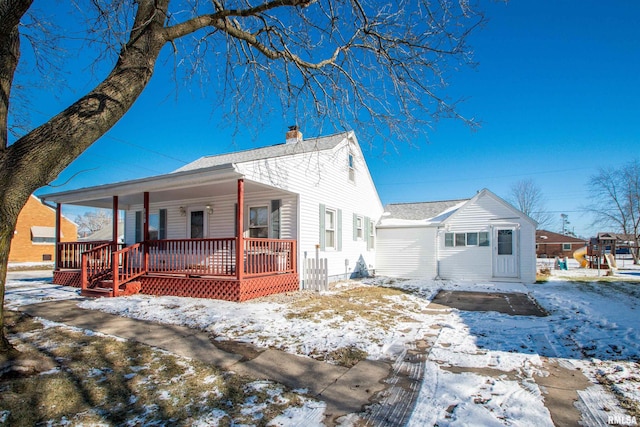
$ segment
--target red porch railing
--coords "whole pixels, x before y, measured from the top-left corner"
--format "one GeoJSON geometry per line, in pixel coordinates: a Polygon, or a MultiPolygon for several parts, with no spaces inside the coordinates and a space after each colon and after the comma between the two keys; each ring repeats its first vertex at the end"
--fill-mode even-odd
{"type": "Polygon", "coordinates": [[[91,248],[91,249],[81,254],[81,288],[84,290],[97,280],[110,279],[112,274],[112,254],[116,248],[116,244],[109,242],[91,248]]]}
{"type": "Polygon", "coordinates": [[[111,243],[110,241],[91,241],[87,242],[59,242],[57,246],[56,267],[58,269],[80,269],[82,265],[82,254],[91,250],[96,247],[111,243]]]}
{"type": "Polygon", "coordinates": [[[297,268],[295,256],[296,253],[295,240],[268,239],[248,238],[243,240],[244,245],[245,269],[245,277],[253,277],[278,273],[292,273],[296,272],[297,268]]]}
{"type": "Polygon", "coordinates": [[[198,275],[229,276],[234,276],[236,267],[235,256],[235,238],[219,238],[215,239],[182,239],[147,241],[149,260],[148,273],[198,275]]]}
{"type": "Polygon", "coordinates": [[[218,238],[216,239],[187,239],[157,240],[140,243],[118,250],[116,244],[109,242],[88,242],[60,243],[58,249],[60,255],[58,264],[59,268],[76,269],[81,270],[81,286],[85,290],[98,280],[113,279],[113,292],[115,297],[119,286],[147,273],[152,274],[199,276],[236,277],[238,263],[243,270],[241,276],[247,278],[254,278],[276,274],[297,273],[296,250],[296,240],[242,238],[243,258],[239,264],[236,259],[236,238],[218,238]]]}
{"type": "Polygon", "coordinates": [[[114,252],[112,253],[113,276],[113,296],[116,297],[120,284],[126,283],[146,273],[147,271],[144,264],[144,247],[142,243],[138,243],[114,252]]]}

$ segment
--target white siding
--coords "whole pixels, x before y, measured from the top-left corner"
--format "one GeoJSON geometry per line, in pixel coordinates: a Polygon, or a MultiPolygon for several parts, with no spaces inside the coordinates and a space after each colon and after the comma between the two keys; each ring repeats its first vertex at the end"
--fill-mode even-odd
{"type": "MultiPolygon", "coordinates": [[[[441,230],[438,234],[437,244],[439,249],[439,277],[443,279],[470,280],[489,280],[493,277],[492,254],[492,250],[491,246],[485,247],[476,246],[462,247],[445,247],[444,242],[445,231],[441,230]]],[[[481,228],[476,228],[469,226],[456,230],[468,232],[485,231],[491,232],[486,226],[481,228]]]]}
{"type": "Polygon", "coordinates": [[[378,248],[376,273],[381,275],[410,278],[425,277],[455,280],[484,281],[500,280],[494,277],[493,262],[497,251],[493,232],[495,227],[514,227],[518,236],[516,251],[518,258],[519,278],[503,280],[530,283],[535,281],[536,266],[535,261],[535,225],[526,217],[488,191],[471,200],[441,224],[440,228],[409,227],[405,228],[378,228],[378,248]],[[480,232],[489,232],[490,246],[445,247],[445,236],[447,232],[455,233],[480,232]]]}
{"type": "Polygon", "coordinates": [[[444,279],[471,280],[491,280],[493,274],[492,255],[493,239],[491,221],[498,217],[514,217],[513,212],[506,209],[494,200],[486,197],[480,197],[475,204],[470,202],[466,204],[447,221],[447,232],[489,232],[490,246],[484,247],[477,246],[463,247],[445,247],[444,240],[444,229],[439,233],[438,240],[440,267],[440,277],[444,279]]]}
{"type": "Polygon", "coordinates": [[[496,251],[496,244],[493,231],[494,227],[516,227],[518,235],[516,252],[518,257],[520,281],[527,282],[535,281],[535,229],[529,220],[488,193],[466,204],[446,222],[448,231],[453,232],[489,232],[490,239],[490,247],[455,247],[444,248],[444,231],[440,232],[438,238],[440,265],[440,277],[444,279],[469,280],[479,281],[486,280],[495,280],[493,273],[493,258],[496,251]]]}
{"type": "Polygon", "coordinates": [[[428,228],[424,227],[420,228],[384,228],[378,229],[378,245],[376,253],[376,275],[404,278],[434,278],[436,274],[436,255],[434,249],[437,228],[432,227],[428,228]]]}
{"type": "Polygon", "coordinates": [[[328,259],[329,275],[336,279],[353,273],[359,263],[369,268],[375,268],[375,250],[368,250],[366,239],[353,241],[353,214],[370,218],[373,224],[382,215],[382,206],[357,143],[346,139],[334,149],[261,160],[237,165],[239,171],[248,179],[266,184],[299,194],[299,264],[301,269],[304,258],[315,257],[316,246],[319,242],[320,231],[319,208],[322,203],[329,209],[340,209],[342,213],[342,249],[320,251],[320,257],[328,259]],[[348,157],[350,148],[354,155],[356,175],[355,182],[349,181],[348,157]]]}
{"type": "MultiPolygon", "coordinates": [[[[355,135],[351,134],[333,149],[244,162],[235,164],[236,170],[245,176],[245,182],[255,182],[265,184],[264,191],[245,192],[245,228],[247,222],[248,206],[268,205],[272,199],[281,199],[281,238],[298,240],[299,270],[303,278],[302,266],[305,258],[315,257],[316,245],[320,243],[320,205],[341,211],[342,250],[328,249],[320,252],[320,257],[328,259],[329,275],[336,279],[349,276],[356,271],[375,268],[375,248],[368,248],[366,235],[361,239],[354,239],[353,214],[369,219],[375,235],[375,223],[382,215],[382,207],[355,135]],[[355,181],[349,178],[349,152],[354,155],[355,181]]],[[[168,208],[167,238],[187,238],[187,216],[181,216],[179,208],[201,208],[210,203],[213,207],[213,214],[208,215],[207,237],[233,237],[235,229],[234,217],[236,198],[235,194],[222,197],[203,197],[198,199],[180,200],[163,204],[151,204],[150,209],[152,213],[161,208],[168,208]]],[[[142,210],[142,205],[131,206],[126,216],[126,242],[130,244],[135,240],[135,210],[142,210]]]]}
{"type": "Polygon", "coordinates": [[[521,267],[521,280],[525,283],[534,283],[536,280],[536,262],[535,239],[535,226],[529,222],[527,220],[521,224],[520,235],[520,251],[521,259],[520,263],[521,267]]]}
{"type": "MultiPolygon", "coordinates": [[[[207,224],[205,237],[212,238],[222,238],[235,237],[235,208],[237,201],[235,196],[226,196],[224,197],[207,197],[195,199],[180,200],[163,203],[151,203],[150,208],[150,214],[157,213],[159,209],[167,209],[167,239],[183,239],[188,238],[188,228],[187,224],[188,214],[183,217],[180,211],[181,206],[187,211],[191,209],[195,210],[200,209],[205,210],[207,224]],[[204,207],[209,204],[212,208],[213,212],[209,215],[204,207]]],[[[274,199],[281,199],[281,239],[295,239],[297,235],[296,219],[297,205],[296,195],[271,190],[260,193],[248,193],[245,197],[245,217],[244,226],[246,232],[247,224],[248,206],[267,205],[274,199]]],[[[135,240],[135,212],[143,209],[143,205],[134,205],[126,212],[125,221],[125,243],[132,244],[135,240]]]]}

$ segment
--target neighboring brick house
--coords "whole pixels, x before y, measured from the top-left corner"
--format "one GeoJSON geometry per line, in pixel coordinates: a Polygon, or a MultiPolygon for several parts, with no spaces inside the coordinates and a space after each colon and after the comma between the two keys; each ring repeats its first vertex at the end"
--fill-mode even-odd
{"type": "Polygon", "coordinates": [[[586,240],[545,230],[536,230],[536,253],[538,257],[569,257],[573,256],[573,252],[587,245],[588,241],[586,240]]]}
{"type": "MultiPolygon", "coordinates": [[[[56,210],[41,202],[37,197],[32,195],[20,212],[11,244],[9,256],[9,262],[32,262],[53,261],[55,257],[55,236],[56,210]]],[[[72,242],[77,240],[77,225],[66,218],[61,217],[61,242],[72,242]]]]}

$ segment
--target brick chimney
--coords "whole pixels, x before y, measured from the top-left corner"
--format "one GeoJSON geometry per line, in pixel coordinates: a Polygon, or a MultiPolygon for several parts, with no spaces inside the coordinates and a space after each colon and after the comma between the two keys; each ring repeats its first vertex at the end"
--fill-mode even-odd
{"type": "Polygon", "coordinates": [[[303,138],[303,136],[299,129],[297,125],[292,125],[294,126],[289,126],[288,130],[286,134],[286,144],[295,144],[293,143],[301,142],[303,138]]]}

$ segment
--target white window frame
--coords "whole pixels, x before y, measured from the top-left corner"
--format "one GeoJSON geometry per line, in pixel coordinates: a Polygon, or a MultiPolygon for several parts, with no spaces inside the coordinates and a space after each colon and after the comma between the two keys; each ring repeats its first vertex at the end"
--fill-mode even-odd
{"type": "Polygon", "coordinates": [[[166,208],[159,208],[152,211],[150,209],[149,218],[149,240],[161,240],[166,239],[168,216],[167,218],[168,213],[166,208]],[[160,213],[163,209],[165,212],[165,222],[164,226],[165,236],[160,236],[160,232],[162,227],[161,221],[161,217],[160,213]],[[155,220],[157,218],[157,226],[155,239],[152,235],[151,225],[155,220]]]}
{"type": "Polygon", "coordinates": [[[467,247],[489,247],[489,233],[484,231],[478,231],[476,232],[445,232],[444,241],[444,248],[467,247]],[[476,244],[469,244],[468,236],[471,234],[476,235],[476,244]],[[464,244],[462,244],[462,239],[457,236],[464,236],[464,244]],[[447,236],[449,236],[449,242],[447,242],[447,236]],[[483,237],[486,237],[486,240],[483,240],[483,237]]]}
{"type": "Polygon", "coordinates": [[[264,238],[270,238],[271,234],[270,225],[270,204],[260,204],[256,205],[248,206],[247,211],[247,233],[249,238],[252,238],[251,234],[253,229],[261,229],[266,228],[267,233],[267,237],[261,237],[264,238]],[[251,221],[251,213],[252,209],[266,209],[266,225],[252,226],[251,221]]]}
{"type": "Polygon", "coordinates": [[[572,244],[570,243],[562,243],[562,251],[571,251],[572,247],[572,244]]]}
{"type": "Polygon", "coordinates": [[[348,171],[349,181],[355,183],[355,156],[353,152],[354,151],[349,150],[348,157],[347,166],[348,164],[348,171]]]}
{"type": "Polygon", "coordinates": [[[356,236],[358,241],[362,241],[364,238],[364,218],[361,216],[357,216],[356,219],[356,236]]]}
{"type": "Polygon", "coordinates": [[[325,249],[336,250],[337,236],[336,228],[337,216],[337,210],[329,208],[325,208],[325,249]],[[331,217],[331,221],[328,221],[330,215],[331,217]]]}

